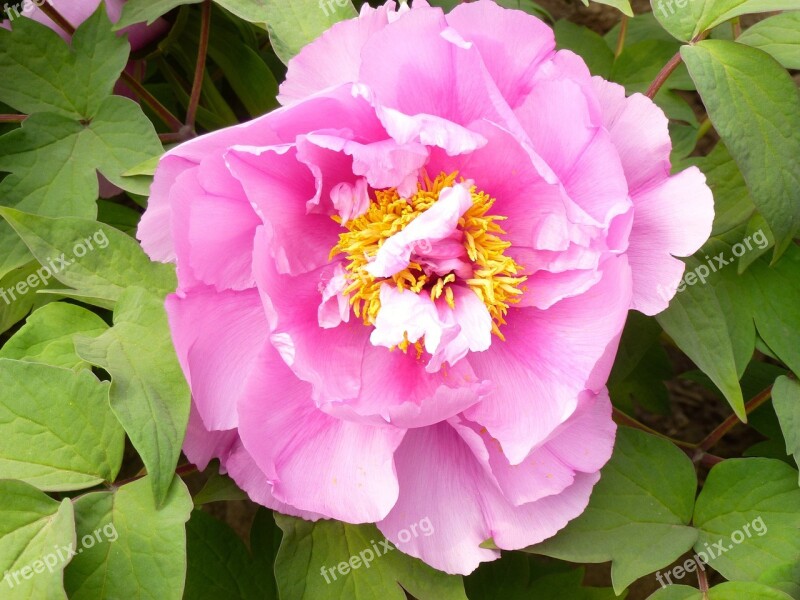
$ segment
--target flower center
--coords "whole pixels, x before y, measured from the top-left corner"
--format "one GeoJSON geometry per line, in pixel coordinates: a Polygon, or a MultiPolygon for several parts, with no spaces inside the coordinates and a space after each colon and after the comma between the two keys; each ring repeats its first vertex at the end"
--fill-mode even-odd
{"type": "Polygon", "coordinates": [[[383,244],[435,204],[441,192],[457,183],[458,172],[448,174],[443,173],[431,181],[426,174],[411,198],[402,198],[396,188],[374,191],[374,197],[365,214],[343,223],[339,216],[332,217],[347,230],[339,235],[339,241],[331,251],[331,258],[341,254],[347,258],[346,275],[348,284],[342,292],[347,296],[354,312],[367,325],[373,325],[380,309],[380,288],[388,283],[401,290],[408,290],[417,294],[429,294],[433,301],[443,300],[451,308],[455,308],[453,285],[466,286],[473,290],[486,306],[492,319],[492,331],[501,339],[505,339],[500,331],[510,305],[518,302],[526,276],[519,276],[523,268],[504,252],[512,245],[500,237],[505,233],[498,223],[507,217],[488,214],[496,199],[473,187],[470,191],[472,204],[459,218],[457,227],[447,238],[435,241],[421,240],[415,243],[407,267],[389,277],[373,277],[366,268],[375,258],[383,244]]]}

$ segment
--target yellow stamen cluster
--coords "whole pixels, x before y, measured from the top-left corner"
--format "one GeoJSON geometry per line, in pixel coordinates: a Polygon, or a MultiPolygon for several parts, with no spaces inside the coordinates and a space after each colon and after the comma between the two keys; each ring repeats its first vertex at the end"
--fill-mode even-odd
{"type": "MultiPolygon", "coordinates": [[[[374,199],[364,214],[343,224],[347,231],[340,234],[339,241],[331,251],[331,257],[344,253],[348,262],[346,269],[349,283],[343,293],[349,297],[354,313],[368,325],[374,324],[380,307],[380,288],[385,283],[393,283],[399,290],[409,290],[415,293],[429,293],[433,300],[443,297],[449,306],[455,307],[452,285],[457,281],[454,272],[443,276],[427,274],[420,263],[414,262],[414,257],[405,269],[389,278],[374,278],[364,269],[375,257],[385,241],[403,229],[414,219],[436,202],[442,190],[455,184],[459,174],[455,172],[448,175],[443,173],[432,181],[426,175],[412,198],[402,199],[395,188],[374,191],[374,199]]],[[[497,223],[507,217],[487,214],[495,202],[493,198],[473,187],[471,193],[473,204],[459,220],[465,251],[472,264],[472,276],[463,282],[473,290],[486,305],[493,321],[493,332],[503,340],[499,327],[505,323],[505,317],[510,306],[518,301],[522,292],[521,285],[527,278],[519,275],[522,269],[513,259],[504,254],[511,244],[499,237],[505,233],[497,223]]],[[[400,348],[405,351],[409,345],[406,341],[400,348]]],[[[338,215],[335,220],[342,223],[338,215]]]]}

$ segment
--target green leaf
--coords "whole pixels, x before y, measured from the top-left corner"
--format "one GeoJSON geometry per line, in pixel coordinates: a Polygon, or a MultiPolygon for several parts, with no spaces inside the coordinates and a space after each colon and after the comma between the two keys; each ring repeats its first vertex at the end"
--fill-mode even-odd
{"type": "Polygon", "coordinates": [[[497,4],[505,8],[519,10],[541,19],[553,22],[554,20],[550,12],[540,5],[532,0],[495,0],[497,4]]]}
{"type": "Polygon", "coordinates": [[[175,290],[176,284],[173,266],[151,262],[136,241],[113,227],[87,219],[65,218],[53,219],[20,212],[14,209],[2,208],[0,214],[16,231],[39,261],[49,269],[55,279],[75,289],[86,296],[101,298],[113,302],[118,300],[124,291],[131,286],[142,286],[159,293],[175,290]]]}
{"type": "Polygon", "coordinates": [[[575,24],[565,19],[561,19],[555,23],[554,29],[558,48],[571,50],[579,55],[584,59],[592,74],[603,77],[608,77],[614,62],[614,54],[601,36],[586,27],[575,24]]]}
{"type": "Polygon", "coordinates": [[[710,589],[707,595],[703,595],[698,589],[684,585],[672,585],[661,589],[649,596],[648,600],[744,600],[792,600],[792,597],[780,591],[758,583],[726,582],[710,589]]]}
{"type": "Polygon", "coordinates": [[[738,16],[755,13],[797,9],[796,0],[651,0],[653,12],[664,28],[679,40],[688,41],[702,33],[738,16]]]}
{"type": "Polygon", "coordinates": [[[57,302],[47,305],[31,314],[24,326],[12,336],[0,350],[0,358],[5,358],[35,362],[76,370],[89,367],[88,363],[78,357],[74,348],[73,338],[76,333],[88,337],[97,337],[109,328],[104,321],[94,313],[75,305],[57,302]]]}
{"type": "Polygon", "coordinates": [[[745,44],[762,50],[771,55],[787,69],[800,69],[800,12],[786,12],[763,20],[750,27],[737,38],[737,42],[745,44]]]}
{"type": "Polygon", "coordinates": [[[0,333],[4,332],[23,319],[33,307],[46,301],[33,291],[40,291],[51,283],[44,278],[45,273],[36,261],[31,261],[19,268],[13,269],[8,273],[0,278],[0,333]]]}
{"type": "Polygon", "coordinates": [[[800,383],[793,379],[783,376],[777,379],[772,390],[772,396],[774,408],[781,426],[781,429],[786,441],[786,453],[793,455],[796,461],[800,464],[800,383]]]}
{"type": "Polygon", "coordinates": [[[0,138],[0,171],[11,172],[0,184],[0,194],[4,204],[48,216],[78,216],[92,218],[96,215],[95,201],[99,194],[98,171],[114,184],[134,193],[148,194],[150,180],[146,177],[123,177],[123,174],[153,156],[161,153],[162,149],[153,126],[136,103],[129,99],[117,96],[111,96],[103,100],[92,118],[82,122],[59,114],[43,113],[32,115],[17,129],[0,138]]]}
{"type": "Polygon", "coordinates": [[[76,337],[75,344],[78,355],[92,364],[106,370],[112,377],[110,396],[111,407],[143,460],[149,474],[157,504],[161,504],[169,490],[187,427],[190,402],[190,394],[172,344],[162,298],[139,288],[133,287],[122,293],[114,313],[114,326],[101,336],[93,339],[76,337]]]}
{"type": "Polygon", "coordinates": [[[636,430],[620,428],[614,454],[602,471],[602,476],[593,493],[586,511],[551,539],[531,547],[525,551],[570,561],[594,563],[612,561],[611,576],[615,592],[619,593],[638,578],[671,563],[693,545],[698,532],[689,526],[697,483],[693,465],[687,456],[670,442],[636,430]]]}
{"type": "Polygon", "coordinates": [[[35,599],[66,600],[62,582],[64,566],[69,559],[68,549],[75,549],[75,530],[73,516],[73,506],[68,498],[59,503],[51,499],[35,488],[19,481],[0,481],[0,496],[3,500],[0,504],[0,571],[4,577],[0,583],[0,595],[6,600],[31,600],[35,599]]]}
{"type": "Polygon", "coordinates": [[[77,372],[41,364],[0,359],[0,439],[4,440],[0,454],[0,478],[21,480],[45,491],[65,491],[85,489],[106,481],[113,481],[119,471],[124,447],[124,433],[108,407],[108,384],[100,381],[89,371],[77,372]]]}
{"type": "MultiPolygon", "coordinates": [[[[629,17],[633,17],[634,15],[633,11],[630,5],[630,0],[592,0],[596,3],[614,7],[621,11],[624,14],[629,17]]],[[[589,0],[582,0],[585,6],[589,6],[589,0]]]]}
{"type": "Polygon", "coordinates": [[[285,64],[306,45],[314,40],[334,24],[340,21],[356,17],[357,14],[350,0],[326,0],[321,7],[318,0],[294,0],[290,2],[283,0],[261,0],[266,6],[266,21],[274,51],[285,64]]]}
{"type": "Polygon", "coordinates": [[[112,92],[115,84],[128,59],[129,45],[126,40],[113,34],[104,7],[100,7],[77,29],[70,47],[51,29],[31,19],[22,18],[13,20],[13,31],[0,30],[0,80],[4,81],[0,89],[0,101],[25,114],[46,112],[77,121],[94,117],[98,112],[101,105],[112,92]]]}
{"type": "Polygon", "coordinates": [[[753,325],[751,301],[747,288],[739,289],[740,281],[732,265],[713,272],[711,267],[717,268],[716,256],[727,262],[731,256],[730,247],[713,241],[701,249],[696,256],[686,260],[687,265],[683,281],[668,308],[656,317],[659,323],[678,346],[710,378],[723,394],[740,419],[745,419],[744,400],[739,382],[739,378],[750,361],[755,343],[755,329],[753,325]]]}
{"type": "Polygon", "coordinates": [[[168,12],[182,5],[195,4],[202,2],[204,0],[127,0],[123,6],[122,14],[113,29],[118,31],[134,24],[144,22],[151,24],[168,12]]]}
{"type": "Polygon", "coordinates": [[[228,525],[199,510],[195,510],[187,526],[188,558],[188,569],[186,587],[184,595],[185,600],[215,600],[222,598],[229,600],[278,600],[273,573],[252,557],[242,541],[228,525]]]}
{"type": "MultiPolygon", "coordinates": [[[[261,24],[265,23],[270,17],[270,0],[213,0],[219,5],[228,10],[238,17],[252,23],[261,24]]],[[[322,11],[318,4],[314,4],[314,10],[322,11]]]]}
{"type": "Polygon", "coordinates": [[[222,475],[218,471],[214,471],[200,492],[195,495],[193,500],[196,507],[215,502],[225,501],[248,500],[247,494],[241,490],[231,478],[226,475],[222,475]]]}
{"type": "Polygon", "coordinates": [[[65,587],[71,600],[95,600],[101,598],[136,598],[142,600],[181,600],[186,572],[186,543],[185,524],[188,520],[192,509],[191,497],[185,485],[179,477],[174,477],[162,507],[157,507],[150,492],[151,484],[146,477],[112,491],[88,494],[75,500],[75,509],[77,532],[83,551],[72,560],[65,573],[65,587]],[[90,548],[87,538],[94,538],[90,548]]]}
{"type": "Polygon", "coordinates": [[[683,46],[681,54],[703,100],[712,123],[741,169],[755,204],[775,235],[777,243],[775,258],[779,256],[800,229],[800,137],[792,134],[800,129],[800,92],[790,76],[774,59],[764,52],[738,43],[721,40],[706,40],[693,46],[683,46]]]}
{"type": "MultiPolygon", "coordinates": [[[[518,552],[503,552],[501,559],[481,564],[478,569],[465,579],[465,586],[469,600],[495,600],[499,598],[503,600],[562,600],[567,597],[571,600],[614,600],[618,598],[611,588],[582,587],[584,568],[574,569],[562,563],[541,563],[533,556],[518,552]]],[[[624,598],[628,593],[624,592],[620,597],[624,598]]]]}
{"type": "Polygon", "coordinates": [[[700,558],[729,580],[757,581],[764,566],[793,565],[800,554],[800,490],[797,486],[798,472],[779,460],[756,458],[742,459],[729,459],[715,466],[710,472],[703,489],[697,500],[693,520],[700,533],[694,548],[700,558]]]}
{"type": "Polygon", "coordinates": [[[404,589],[419,600],[466,600],[461,578],[436,571],[418,559],[405,555],[391,545],[387,552],[379,541],[385,539],[374,525],[352,525],[336,521],[322,520],[313,523],[291,517],[276,514],[275,519],[285,535],[275,564],[276,575],[280,597],[295,600],[339,599],[344,600],[406,600],[404,589]]]}

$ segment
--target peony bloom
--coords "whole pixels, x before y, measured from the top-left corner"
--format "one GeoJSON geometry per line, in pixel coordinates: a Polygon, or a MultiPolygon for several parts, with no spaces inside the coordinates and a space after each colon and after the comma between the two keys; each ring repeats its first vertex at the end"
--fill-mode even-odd
{"type": "Polygon", "coordinates": [[[177,262],[180,289],[166,301],[174,342],[195,400],[184,452],[202,468],[213,458],[259,503],[306,519],[333,518],[352,523],[372,522],[403,551],[449,573],[467,573],[500,553],[479,546],[490,537],[499,548],[518,549],[549,538],[582,512],[612,450],[615,431],[605,384],[629,308],[652,314],[664,310],[684,271],[678,257],[692,254],[709,236],[714,205],[703,176],[695,167],[670,177],[670,142],[665,115],[641,94],[626,98],[622,87],[591,76],[581,58],[568,51],[556,52],[552,30],[533,17],[483,0],[459,5],[449,15],[418,0],[413,8],[364,8],[359,18],[335,25],[290,63],[279,110],[253,121],[198,138],[173,149],[161,161],[138,236],[152,259],[177,262]],[[397,534],[427,517],[435,534],[409,538],[397,534]]]}
{"type": "MultiPolygon", "coordinates": [[[[16,8],[7,6],[5,12],[6,20],[0,22],[0,26],[7,28],[14,19],[22,16],[30,18],[51,28],[66,40],[68,36],[39,8],[45,0],[26,0],[16,4],[16,8]]],[[[46,0],[51,5],[71,24],[77,28],[81,24],[96,11],[102,0],[46,0]]],[[[120,34],[128,34],[133,52],[149,44],[163,35],[168,30],[168,23],[160,18],[150,26],[141,23],[123,29],[120,34]]],[[[116,23],[120,18],[125,0],[105,0],[106,10],[110,20],[116,23]]]]}

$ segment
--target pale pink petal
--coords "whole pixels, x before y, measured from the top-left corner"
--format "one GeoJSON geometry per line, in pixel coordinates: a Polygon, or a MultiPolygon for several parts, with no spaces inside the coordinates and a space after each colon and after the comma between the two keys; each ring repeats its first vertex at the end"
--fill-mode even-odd
{"type": "Polygon", "coordinates": [[[379,32],[388,24],[392,8],[388,5],[375,9],[365,5],[359,17],[337,23],[318,38],[303,48],[301,52],[290,60],[285,81],[281,84],[278,99],[281,104],[289,104],[303,99],[326,88],[357,81],[361,60],[362,48],[370,37],[379,32]]]}
{"type": "Polygon", "coordinates": [[[202,471],[206,469],[212,460],[218,459],[224,464],[233,447],[238,441],[238,433],[236,429],[221,431],[210,431],[204,424],[195,404],[192,402],[186,435],[183,444],[183,451],[190,462],[198,467],[202,471]]]}
{"type": "Polygon", "coordinates": [[[632,308],[649,315],[656,314],[667,307],[678,286],[684,270],[684,264],[672,256],[691,256],[710,236],[714,213],[713,195],[705,182],[705,176],[695,166],[665,180],[659,185],[634,196],[634,218],[627,255],[631,266],[633,278],[633,294],[632,308]]]}
{"type": "Polygon", "coordinates": [[[511,107],[515,107],[528,93],[532,84],[533,75],[543,61],[551,56],[555,48],[555,41],[552,29],[536,18],[521,11],[507,10],[488,0],[459,4],[446,17],[448,24],[457,30],[462,37],[475,45],[495,83],[511,107]]]}
{"type": "Polygon", "coordinates": [[[439,347],[446,325],[440,318],[434,301],[426,294],[417,294],[409,290],[401,290],[389,284],[382,284],[380,291],[380,299],[381,307],[376,318],[375,326],[370,335],[370,341],[373,345],[393,348],[406,339],[413,344],[420,340],[423,336],[426,349],[432,353],[439,347]]]}
{"type": "Polygon", "coordinates": [[[191,389],[195,405],[207,428],[214,430],[225,430],[237,427],[239,420],[236,408],[236,403],[255,367],[255,359],[266,342],[269,331],[262,303],[256,290],[215,292],[212,288],[197,288],[184,297],[172,295],[167,298],[166,306],[176,352],[191,389]]]}
{"type": "Polygon", "coordinates": [[[394,467],[393,454],[406,432],[393,427],[376,427],[336,419],[318,410],[311,393],[311,386],[299,380],[271,348],[261,355],[258,368],[238,406],[241,416],[240,434],[245,447],[272,484],[273,495],[278,499],[302,510],[315,512],[352,523],[375,522],[387,514],[397,499],[398,485],[394,467]]]}
{"type": "Polygon", "coordinates": [[[603,276],[599,283],[580,296],[564,299],[547,310],[532,308],[512,309],[508,316],[508,324],[502,330],[506,338],[505,343],[494,343],[487,352],[470,355],[470,363],[479,377],[490,380],[495,384],[495,392],[465,413],[465,417],[486,427],[492,436],[500,441],[506,455],[512,464],[519,464],[532,449],[548,438],[551,432],[571,415],[578,406],[578,395],[595,383],[597,364],[610,351],[612,357],[627,314],[631,297],[630,269],[625,258],[609,258],[601,267],[603,276]]]}
{"type": "Polygon", "coordinates": [[[485,304],[472,289],[462,286],[453,286],[454,308],[451,308],[441,297],[437,302],[437,307],[440,319],[445,325],[445,330],[442,341],[436,349],[427,368],[428,372],[434,372],[439,370],[445,362],[451,366],[455,365],[471,352],[481,352],[487,350],[492,343],[492,318],[485,304]]]}

